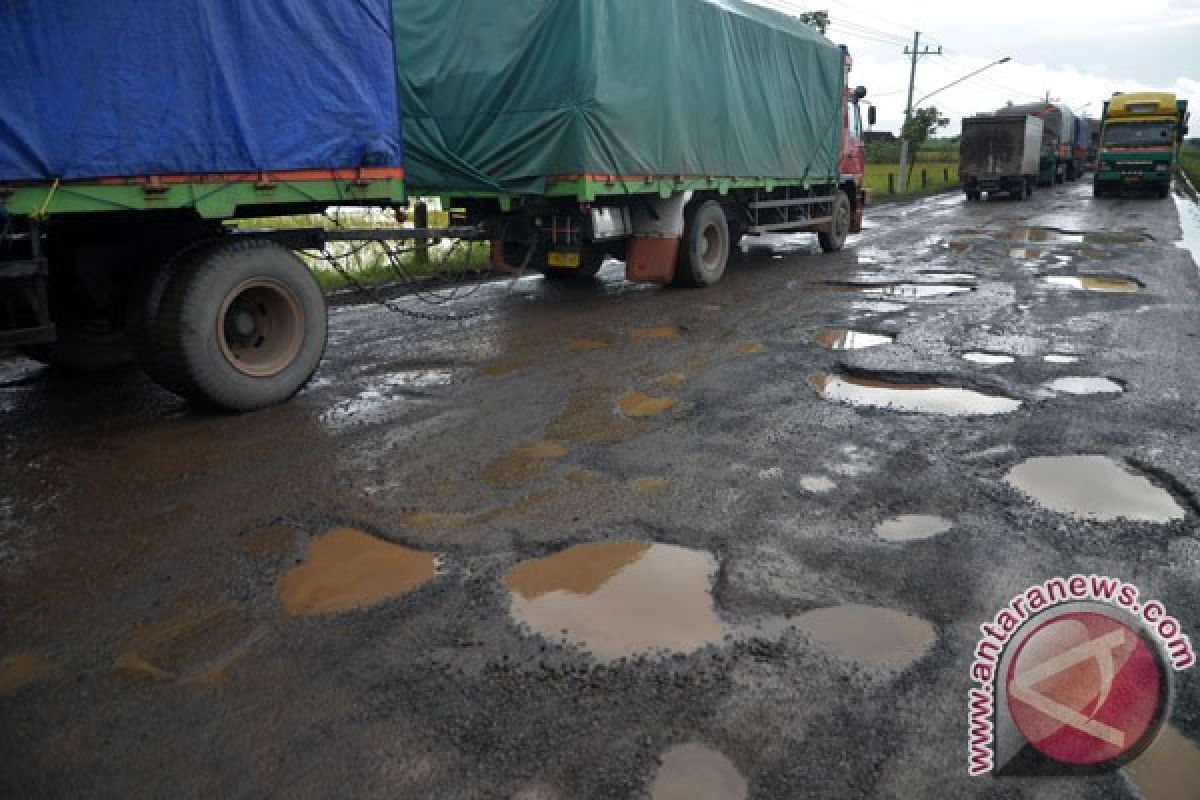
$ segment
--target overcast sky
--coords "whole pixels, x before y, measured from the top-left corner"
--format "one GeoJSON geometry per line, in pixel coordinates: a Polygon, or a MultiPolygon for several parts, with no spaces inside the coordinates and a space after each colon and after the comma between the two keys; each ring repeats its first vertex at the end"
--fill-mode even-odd
{"type": "Polygon", "coordinates": [[[910,62],[902,52],[919,29],[922,47],[942,47],[943,55],[922,56],[918,61],[915,100],[1005,55],[1013,59],[937,94],[920,105],[935,105],[953,122],[941,135],[958,134],[960,117],[1001,107],[1006,101],[1027,102],[1044,97],[1046,92],[1085,115],[1098,115],[1103,101],[1114,91],[1153,89],[1174,91],[1196,109],[1200,104],[1200,0],[1055,0],[1004,0],[984,6],[971,0],[929,0],[921,2],[866,0],[811,2],[807,0],[753,0],[781,10],[829,10],[832,20],[827,35],[835,42],[848,45],[855,61],[851,81],[868,87],[868,99],[879,109],[876,130],[898,131],[903,119],[910,62]]]}

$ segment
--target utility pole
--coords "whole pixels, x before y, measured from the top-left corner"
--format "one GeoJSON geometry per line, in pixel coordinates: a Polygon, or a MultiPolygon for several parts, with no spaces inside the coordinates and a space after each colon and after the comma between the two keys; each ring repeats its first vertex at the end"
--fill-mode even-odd
{"type": "MultiPolygon", "coordinates": [[[[907,102],[905,114],[905,128],[907,128],[912,116],[913,109],[912,105],[915,81],[915,75],[918,57],[922,55],[942,55],[942,49],[940,45],[936,51],[931,51],[927,45],[924,51],[919,50],[920,31],[915,31],[911,52],[906,46],[904,53],[911,56],[910,80],[908,87],[907,102]]],[[[906,192],[908,167],[909,141],[902,128],[901,137],[901,157],[899,183],[899,193],[906,192]]]]}

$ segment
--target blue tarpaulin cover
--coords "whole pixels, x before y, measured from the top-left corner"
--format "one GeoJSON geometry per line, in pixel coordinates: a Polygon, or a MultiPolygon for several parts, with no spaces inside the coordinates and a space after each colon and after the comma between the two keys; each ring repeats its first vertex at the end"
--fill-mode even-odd
{"type": "Polygon", "coordinates": [[[1,0],[0,41],[6,53],[0,87],[0,180],[7,181],[401,165],[401,152],[391,0],[1,0]]]}

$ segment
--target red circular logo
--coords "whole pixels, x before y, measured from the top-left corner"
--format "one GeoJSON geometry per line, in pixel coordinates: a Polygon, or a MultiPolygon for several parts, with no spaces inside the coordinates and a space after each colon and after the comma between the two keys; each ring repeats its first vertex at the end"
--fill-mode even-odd
{"type": "Polygon", "coordinates": [[[1061,614],[1037,627],[1020,645],[1009,666],[1005,687],[1012,720],[1027,742],[1043,754],[1062,763],[1078,765],[1100,764],[1135,752],[1157,732],[1166,684],[1156,655],[1135,629],[1103,613],[1079,611],[1061,614]]]}

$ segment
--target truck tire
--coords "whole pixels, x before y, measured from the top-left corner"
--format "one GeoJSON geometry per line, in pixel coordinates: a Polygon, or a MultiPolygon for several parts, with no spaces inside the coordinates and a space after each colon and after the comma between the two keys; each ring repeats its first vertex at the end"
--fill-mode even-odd
{"type": "Polygon", "coordinates": [[[1170,185],[1171,184],[1167,183],[1158,188],[1157,195],[1160,199],[1164,199],[1170,196],[1170,185]]]}
{"type": "Polygon", "coordinates": [[[85,374],[105,371],[128,365],[133,361],[134,356],[125,325],[125,300],[112,298],[100,308],[74,277],[75,273],[68,267],[66,271],[51,275],[49,290],[49,302],[52,319],[56,327],[56,341],[22,347],[22,352],[30,358],[69,372],[85,374]]]}
{"type": "Polygon", "coordinates": [[[711,200],[685,208],[683,237],[681,241],[673,285],[697,288],[710,286],[718,282],[725,272],[731,248],[731,239],[729,225],[722,206],[717,202],[711,200]]]}
{"type": "Polygon", "coordinates": [[[981,200],[981,192],[978,190],[969,189],[965,191],[966,198],[969,202],[973,201],[977,202],[981,200]]]}
{"type": "Polygon", "coordinates": [[[1024,182],[1024,198],[1029,199],[1033,196],[1035,180],[1033,179],[1026,179],[1024,182]]]}
{"type": "Polygon", "coordinates": [[[181,261],[166,287],[158,313],[165,381],[186,398],[210,403],[230,411],[248,411],[279,403],[291,397],[312,377],[323,355],[327,333],[326,307],[320,287],[306,265],[290,251],[268,240],[242,239],[204,250],[198,257],[181,261]]]}
{"type": "Polygon", "coordinates": [[[840,251],[844,247],[845,241],[848,235],[851,211],[849,198],[844,191],[838,191],[834,204],[832,219],[830,220],[827,231],[818,233],[818,240],[823,251],[827,253],[840,251]]]}

